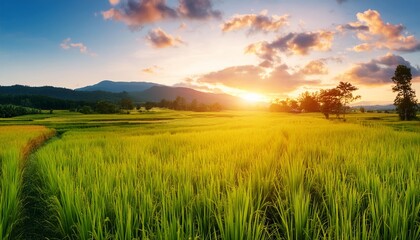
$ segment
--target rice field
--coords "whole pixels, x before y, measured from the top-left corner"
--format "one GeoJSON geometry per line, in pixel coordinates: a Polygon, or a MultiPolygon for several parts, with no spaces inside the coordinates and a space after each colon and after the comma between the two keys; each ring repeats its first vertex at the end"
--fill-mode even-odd
{"type": "MultiPolygon", "coordinates": [[[[420,239],[420,135],[415,125],[411,126],[412,131],[406,131],[368,120],[361,121],[351,115],[348,122],[328,121],[317,115],[296,115],[252,112],[205,114],[162,112],[143,116],[119,115],[120,120],[102,119],[97,116],[82,121],[93,123],[81,129],[72,116],[57,116],[63,123],[60,134],[30,156],[29,167],[33,181],[29,184],[37,201],[32,203],[44,213],[34,220],[34,227],[26,238],[73,239],[420,239]]],[[[36,123],[53,124],[60,131],[58,122],[42,118],[36,123]]]]}
{"type": "Polygon", "coordinates": [[[52,132],[43,126],[0,126],[0,141],[1,145],[0,152],[0,190],[1,194],[0,199],[0,239],[8,239],[18,237],[19,235],[16,230],[22,219],[22,198],[21,194],[22,188],[22,171],[25,165],[24,158],[29,155],[32,149],[43,142],[52,132]]]}

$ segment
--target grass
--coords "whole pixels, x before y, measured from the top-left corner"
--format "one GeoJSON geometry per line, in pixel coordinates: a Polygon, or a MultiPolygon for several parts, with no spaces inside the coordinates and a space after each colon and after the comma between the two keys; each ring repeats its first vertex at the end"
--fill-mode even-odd
{"type": "MultiPolygon", "coordinates": [[[[16,118],[18,123],[38,124],[56,128],[60,135],[30,156],[24,181],[28,189],[25,193],[38,201],[31,204],[42,207],[33,209],[39,216],[29,235],[22,234],[27,238],[72,239],[420,239],[420,139],[418,122],[401,123],[391,114],[350,114],[346,122],[323,120],[319,114],[303,114],[297,115],[254,112],[201,113],[162,111],[149,113],[122,115],[87,115],[59,112],[34,119],[27,117],[16,118]]],[[[1,120],[0,124],[11,124],[1,120]]]]}
{"type": "Polygon", "coordinates": [[[16,230],[22,221],[22,210],[23,210],[21,193],[22,189],[22,172],[24,165],[24,160],[32,150],[41,144],[51,132],[43,126],[0,126],[0,140],[1,144],[0,153],[0,164],[1,168],[0,173],[0,189],[1,193],[0,200],[0,239],[18,238],[21,235],[16,230]]]}

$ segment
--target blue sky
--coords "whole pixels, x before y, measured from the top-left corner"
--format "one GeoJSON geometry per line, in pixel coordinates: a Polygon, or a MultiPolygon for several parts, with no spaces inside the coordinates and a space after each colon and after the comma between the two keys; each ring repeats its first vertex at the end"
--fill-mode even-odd
{"type": "Polygon", "coordinates": [[[199,90],[217,92],[225,92],[236,95],[259,94],[266,99],[276,98],[295,97],[304,90],[313,91],[334,86],[340,81],[348,81],[359,87],[362,101],[392,102],[394,95],[390,89],[390,75],[397,64],[406,64],[411,66],[415,91],[420,92],[420,26],[418,22],[420,2],[413,0],[401,2],[388,0],[382,1],[363,1],[349,0],[339,3],[334,0],[289,0],[285,1],[275,0],[201,0],[197,1],[187,0],[78,0],[66,1],[40,0],[28,1],[0,0],[0,85],[19,84],[37,86],[49,85],[75,88],[93,84],[105,79],[120,81],[151,81],[169,85],[192,87],[199,90]],[[226,27],[235,20],[234,27],[226,27]]]}

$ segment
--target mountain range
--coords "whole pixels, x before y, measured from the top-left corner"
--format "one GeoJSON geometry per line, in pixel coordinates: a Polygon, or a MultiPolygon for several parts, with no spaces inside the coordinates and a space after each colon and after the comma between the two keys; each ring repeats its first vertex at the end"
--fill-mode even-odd
{"type": "Polygon", "coordinates": [[[135,103],[148,102],[158,102],[163,99],[170,100],[175,100],[178,96],[184,98],[188,103],[195,99],[200,103],[209,104],[218,103],[229,109],[236,108],[241,105],[242,100],[236,97],[226,94],[219,94],[203,92],[188,88],[182,87],[172,87],[154,83],[146,82],[117,82],[106,80],[93,85],[84,87],[73,90],[65,88],[48,86],[40,87],[34,87],[18,85],[10,86],[0,86],[0,95],[19,96],[25,95],[30,96],[42,96],[64,100],[79,101],[94,102],[104,100],[116,102],[124,98],[131,98],[135,103]]]}

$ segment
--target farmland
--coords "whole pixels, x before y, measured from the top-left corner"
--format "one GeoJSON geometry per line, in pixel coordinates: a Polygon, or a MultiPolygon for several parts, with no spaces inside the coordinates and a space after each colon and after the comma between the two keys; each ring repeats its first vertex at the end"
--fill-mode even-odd
{"type": "Polygon", "coordinates": [[[394,114],[351,114],[346,122],[324,120],[320,114],[291,114],[256,112],[194,113],[190,112],[156,111],[123,115],[85,115],[56,111],[58,113],[0,119],[2,173],[1,177],[2,205],[12,206],[13,215],[4,211],[9,208],[2,207],[1,220],[2,239],[13,233],[19,238],[98,239],[420,239],[420,126],[418,121],[401,123],[394,114]],[[53,128],[57,135],[31,154],[25,148],[30,140],[53,133],[53,128]]]}

